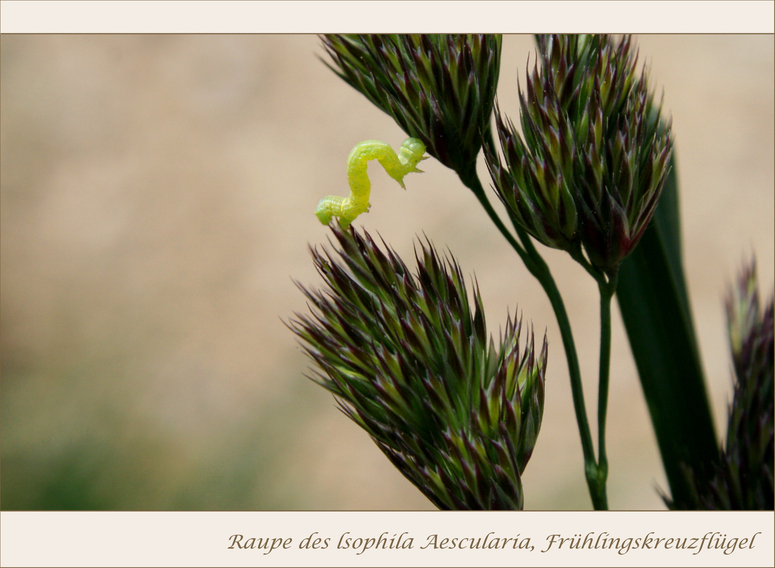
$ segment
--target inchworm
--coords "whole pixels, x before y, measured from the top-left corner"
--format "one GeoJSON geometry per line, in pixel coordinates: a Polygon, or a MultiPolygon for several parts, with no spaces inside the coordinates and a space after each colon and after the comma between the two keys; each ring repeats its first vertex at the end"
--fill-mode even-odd
{"type": "Polygon", "coordinates": [[[357,216],[369,210],[370,206],[369,200],[371,184],[367,174],[367,162],[376,159],[383,166],[387,173],[405,189],[403,178],[408,173],[423,172],[416,167],[421,160],[428,158],[424,155],[426,148],[421,140],[414,138],[408,138],[402,144],[398,154],[386,143],[374,140],[362,142],[355,146],[348,157],[347,173],[351,193],[349,197],[327,196],[320,201],[315,213],[322,224],[328,224],[333,217],[338,217],[340,226],[346,230],[357,216]]]}

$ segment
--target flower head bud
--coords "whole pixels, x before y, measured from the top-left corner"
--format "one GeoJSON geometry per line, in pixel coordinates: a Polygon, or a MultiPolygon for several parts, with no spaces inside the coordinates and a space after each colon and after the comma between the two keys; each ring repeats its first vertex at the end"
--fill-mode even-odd
{"type": "Polygon", "coordinates": [[[520,349],[521,318],[509,318],[497,347],[487,333],[483,309],[477,289],[470,300],[461,270],[452,257],[442,258],[428,241],[416,249],[417,271],[413,274],[393,250],[382,251],[368,234],[332,227],[339,245],[338,260],[330,253],[312,249],[313,261],[329,288],[323,293],[300,287],[310,303],[313,314],[291,320],[290,327],[302,341],[303,348],[317,366],[311,378],[337,396],[342,411],[363,428],[398,469],[441,509],[522,509],[523,503],[521,476],[535,446],[543,412],[546,359],[546,338],[537,353],[531,331],[524,349],[520,349]]]}
{"type": "Polygon", "coordinates": [[[501,44],[501,37],[497,35],[325,35],[322,42],[335,66],[327,64],[333,71],[377,106],[391,116],[409,136],[422,140],[430,154],[459,174],[469,174],[474,171],[483,133],[489,131],[489,123],[499,76],[501,44]]]}
{"type": "Polygon", "coordinates": [[[668,174],[672,143],[670,126],[661,122],[660,107],[654,105],[645,72],[636,78],[635,68],[637,56],[632,54],[630,38],[625,36],[617,45],[609,36],[539,36],[538,62],[527,77],[525,90],[520,89],[522,135],[496,106],[496,127],[502,150],[502,159],[491,149],[485,154],[496,191],[514,219],[530,234],[545,245],[568,251],[577,251],[582,246],[592,264],[605,271],[613,271],[636,245],[652,216],[668,174]]]}

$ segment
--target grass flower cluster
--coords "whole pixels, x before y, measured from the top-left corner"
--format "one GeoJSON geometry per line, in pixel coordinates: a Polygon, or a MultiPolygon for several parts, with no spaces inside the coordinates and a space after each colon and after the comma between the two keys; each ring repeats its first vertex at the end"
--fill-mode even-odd
{"type": "MultiPolygon", "coordinates": [[[[775,501],[773,486],[773,441],[775,393],[774,389],[775,345],[772,296],[766,306],[761,306],[755,264],[752,263],[744,268],[736,283],[729,290],[726,301],[728,332],[734,368],[734,395],[730,405],[725,444],[709,481],[700,483],[694,471],[686,469],[688,481],[693,490],[694,508],[706,510],[771,510],[775,501]]],[[[666,499],[668,506],[675,507],[674,501],[666,499]]]]}
{"type": "Polygon", "coordinates": [[[545,337],[538,353],[530,331],[525,346],[521,348],[522,319],[510,317],[497,344],[488,335],[480,296],[476,288],[470,300],[460,268],[452,257],[442,258],[429,242],[420,243],[416,253],[417,268],[414,275],[393,250],[380,248],[367,232],[346,231],[331,225],[340,248],[336,256],[313,248],[313,262],[329,288],[322,292],[301,287],[313,311],[313,316],[297,315],[290,325],[319,369],[311,378],[335,395],[344,413],[366,430],[388,459],[440,509],[522,509],[523,503],[521,476],[535,446],[542,419],[547,347],[545,337]]]}
{"type": "Polygon", "coordinates": [[[609,36],[542,36],[539,40],[539,59],[520,94],[522,135],[496,107],[497,134],[503,151],[502,161],[494,152],[487,152],[487,162],[498,194],[510,213],[528,233],[545,245],[567,251],[578,259],[581,245],[594,266],[606,272],[612,272],[637,244],[653,214],[667,177],[672,146],[670,126],[662,121],[659,106],[654,105],[646,74],[636,75],[637,56],[632,53],[630,37],[625,37],[617,43],[609,36]]]}

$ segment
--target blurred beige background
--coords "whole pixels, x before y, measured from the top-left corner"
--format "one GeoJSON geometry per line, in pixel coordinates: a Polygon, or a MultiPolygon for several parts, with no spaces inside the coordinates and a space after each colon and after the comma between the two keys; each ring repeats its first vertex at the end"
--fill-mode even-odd
{"type": "MultiPolygon", "coordinates": [[[[2,175],[1,179],[2,393],[0,400],[3,508],[93,509],[429,509],[429,502],[387,462],[366,435],[337,411],[331,396],[302,376],[308,364],[282,321],[307,306],[291,279],[316,287],[320,282],[311,265],[306,244],[326,243],[328,232],[313,215],[318,199],[330,193],[346,195],[345,164],[351,147],[373,137],[398,146],[405,136],[392,121],[330,72],[316,57],[323,54],[317,37],[285,35],[2,36],[2,175]]],[[[665,92],[664,109],[673,116],[681,184],[684,243],[690,293],[719,433],[723,432],[731,387],[721,296],[743,260],[756,253],[763,289],[773,287],[773,36],[638,36],[641,60],[649,63],[653,86],[665,92]]],[[[414,235],[424,232],[440,247],[450,247],[467,273],[478,277],[493,334],[517,306],[550,340],[547,403],[542,433],[524,479],[527,509],[590,509],[564,359],[554,316],[543,293],[469,193],[446,168],[429,159],[423,175],[409,177],[405,193],[378,168],[371,168],[373,210],[356,221],[409,256],[414,235]]],[[[611,508],[663,509],[655,487],[667,487],[629,349],[617,312],[615,318],[609,436],[611,508]]],[[[591,415],[595,414],[598,321],[596,287],[564,254],[546,251],[574,322],[591,415]]],[[[531,36],[505,37],[499,97],[505,111],[517,117],[516,83],[534,46],[531,36]]]]}

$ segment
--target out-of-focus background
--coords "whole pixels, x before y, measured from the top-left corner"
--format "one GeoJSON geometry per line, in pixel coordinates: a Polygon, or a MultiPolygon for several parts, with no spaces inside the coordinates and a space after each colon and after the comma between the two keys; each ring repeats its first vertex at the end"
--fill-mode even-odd
{"type": "MultiPolygon", "coordinates": [[[[1,286],[2,290],[1,502],[3,509],[430,509],[430,503],[387,462],[368,437],[337,410],[330,395],[303,377],[308,364],[283,321],[308,308],[292,280],[318,286],[306,245],[326,243],[330,232],[313,217],[318,199],[328,194],[346,195],[345,163],[351,147],[364,139],[380,139],[397,146],[405,137],[400,128],[321,64],[322,49],[316,36],[124,35],[2,36],[1,286]]],[[[637,37],[642,57],[674,123],[681,191],[685,256],[692,304],[719,433],[723,432],[732,385],[721,297],[743,261],[755,254],[764,291],[773,287],[773,36],[655,36],[637,37]]],[[[517,307],[550,341],[547,402],[542,432],[524,479],[527,509],[590,509],[561,341],[548,300],[473,198],[450,171],[428,159],[425,174],[408,176],[405,193],[378,167],[371,167],[373,211],[356,220],[411,259],[413,236],[422,233],[457,256],[465,272],[478,277],[492,334],[517,307]]],[[[663,509],[656,488],[667,486],[619,313],[615,313],[609,436],[611,508],[663,509]]],[[[568,305],[585,375],[589,412],[595,414],[598,327],[596,287],[565,254],[543,249],[568,305]]],[[[517,76],[523,79],[533,37],[506,36],[499,93],[502,109],[517,118],[517,76]]]]}

